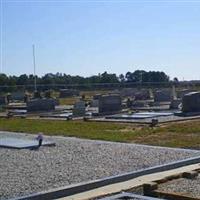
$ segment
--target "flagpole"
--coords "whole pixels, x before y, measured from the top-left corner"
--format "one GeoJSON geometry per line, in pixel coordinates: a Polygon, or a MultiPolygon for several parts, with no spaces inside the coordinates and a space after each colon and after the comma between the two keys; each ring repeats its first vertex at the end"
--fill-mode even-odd
{"type": "Polygon", "coordinates": [[[36,74],[36,68],[35,55],[35,48],[34,44],[32,45],[33,51],[33,59],[34,73],[34,87],[35,93],[37,91],[37,87],[36,74]]]}

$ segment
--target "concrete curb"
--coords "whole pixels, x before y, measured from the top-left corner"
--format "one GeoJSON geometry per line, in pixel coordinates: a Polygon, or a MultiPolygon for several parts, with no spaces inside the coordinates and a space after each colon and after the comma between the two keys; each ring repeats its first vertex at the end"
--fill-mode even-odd
{"type": "Polygon", "coordinates": [[[160,165],[155,167],[151,167],[143,170],[140,170],[123,174],[109,177],[97,180],[80,183],[54,189],[37,193],[32,194],[27,196],[18,197],[11,200],[47,200],[65,197],[83,192],[98,188],[107,185],[125,181],[145,175],[156,173],[181,167],[188,165],[190,165],[200,163],[200,156],[196,157],[195,157],[179,161],[168,163],[170,164],[160,165]]]}
{"type": "Polygon", "coordinates": [[[131,193],[127,193],[125,192],[117,195],[111,196],[104,198],[98,200],[117,200],[121,198],[121,199],[124,198],[124,200],[127,196],[130,200],[132,197],[132,199],[136,198],[140,200],[162,200],[164,199],[150,197],[139,195],[138,195],[131,193]]]}

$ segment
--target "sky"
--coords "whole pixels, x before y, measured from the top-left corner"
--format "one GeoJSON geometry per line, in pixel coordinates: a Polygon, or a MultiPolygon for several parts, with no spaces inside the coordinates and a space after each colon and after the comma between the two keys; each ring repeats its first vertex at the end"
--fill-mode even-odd
{"type": "Polygon", "coordinates": [[[33,74],[33,62],[32,45],[35,44],[36,72],[39,76],[49,73],[54,73],[59,72],[74,75],[89,76],[104,72],[120,74],[139,69],[148,71],[152,70],[165,72],[172,78],[177,77],[181,80],[195,80],[200,79],[200,1],[167,1],[163,0],[145,1],[130,0],[94,1],[79,0],[69,1],[65,0],[51,1],[43,0],[27,1],[1,0],[1,11],[0,15],[1,27],[1,63],[1,72],[10,75],[33,74]]]}

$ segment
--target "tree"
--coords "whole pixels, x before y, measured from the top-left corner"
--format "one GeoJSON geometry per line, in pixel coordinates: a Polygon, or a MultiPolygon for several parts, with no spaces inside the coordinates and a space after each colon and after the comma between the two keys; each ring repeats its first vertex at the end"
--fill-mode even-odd
{"type": "Polygon", "coordinates": [[[178,82],[179,82],[178,78],[176,77],[172,80],[177,83],[178,82]]]}

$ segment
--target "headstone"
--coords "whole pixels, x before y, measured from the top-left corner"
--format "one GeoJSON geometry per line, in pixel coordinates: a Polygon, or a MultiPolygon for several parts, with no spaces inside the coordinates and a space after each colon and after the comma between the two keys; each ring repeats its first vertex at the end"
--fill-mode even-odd
{"type": "Polygon", "coordinates": [[[52,92],[49,90],[48,90],[44,92],[44,97],[47,98],[51,98],[52,96],[52,92]]]}
{"type": "Polygon", "coordinates": [[[154,98],[153,91],[150,87],[149,91],[150,99],[153,99],[154,98]]]}
{"type": "Polygon", "coordinates": [[[181,99],[173,99],[170,104],[170,109],[179,109],[182,102],[181,99]]]}
{"type": "Polygon", "coordinates": [[[41,99],[42,97],[40,92],[39,91],[35,91],[34,94],[34,99],[41,99]]]}
{"type": "Polygon", "coordinates": [[[192,92],[187,94],[183,97],[182,102],[182,112],[186,113],[189,112],[200,112],[200,92],[192,92]]]}
{"type": "Polygon", "coordinates": [[[142,90],[135,92],[135,93],[134,97],[135,95],[135,100],[146,100],[150,99],[150,94],[149,90],[142,90]]]}
{"type": "Polygon", "coordinates": [[[85,102],[83,101],[79,101],[74,104],[73,112],[73,116],[84,116],[85,114],[85,102]]]}
{"type": "Polygon", "coordinates": [[[126,102],[126,106],[129,108],[131,108],[133,104],[133,99],[132,101],[129,97],[126,102]]]}
{"type": "Polygon", "coordinates": [[[31,96],[27,93],[25,93],[24,98],[24,103],[27,103],[29,101],[30,97],[31,96]]]}
{"type": "Polygon", "coordinates": [[[91,103],[91,107],[98,107],[99,105],[99,100],[92,100],[91,103]]]}
{"type": "Polygon", "coordinates": [[[4,96],[0,96],[0,105],[5,105],[6,103],[6,97],[4,96]]]}
{"type": "Polygon", "coordinates": [[[11,94],[7,94],[6,97],[6,101],[8,105],[11,101],[12,99],[12,98],[11,94]]]}
{"type": "Polygon", "coordinates": [[[61,105],[60,104],[59,99],[57,98],[51,98],[54,102],[55,106],[61,105]]]}
{"type": "Polygon", "coordinates": [[[20,101],[24,101],[24,97],[25,93],[23,92],[17,91],[19,92],[15,92],[11,93],[11,96],[12,100],[20,101]]]}
{"type": "Polygon", "coordinates": [[[192,92],[197,92],[195,90],[185,89],[181,90],[178,90],[177,93],[177,98],[178,98],[182,99],[184,96],[185,95],[192,92]]]}
{"type": "Polygon", "coordinates": [[[148,102],[142,101],[134,101],[132,105],[134,107],[148,107],[149,103],[148,105],[148,102]]]}
{"type": "Polygon", "coordinates": [[[110,113],[120,111],[122,107],[122,101],[120,96],[118,95],[104,95],[99,98],[99,113],[110,113]]]}
{"type": "Polygon", "coordinates": [[[172,89],[172,99],[175,100],[177,99],[177,95],[175,86],[173,84],[172,89]]]}
{"type": "Polygon", "coordinates": [[[62,98],[70,97],[75,96],[79,96],[79,92],[80,93],[78,90],[66,89],[62,89],[61,88],[59,97],[62,98]]]}
{"type": "Polygon", "coordinates": [[[173,96],[171,90],[157,90],[156,92],[155,90],[154,97],[154,101],[157,102],[170,102],[173,98],[173,96]]]}
{"type": "Polygon", "coordinates": [[[99,94],[97,94],[93,96],[93,100],[99,100],[99,98],[103,95],[99,94]]]}
{"type": "Polygon", "coordinates": [[[125,88],[121,90],[120,95],[123,97],[131,97],[136,99],[137,100],[145,100],[150,99],[150,93],[148,89],[143,89],[139,90],[134,88],[125,88]]]}
{"type": "Polygon", "coordinates": [[[27,102],[27,110],[28,112],[37,111],[51,111],[55,110],[55,103],[54,99],[34,99],[27,102]]]}

